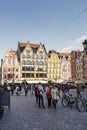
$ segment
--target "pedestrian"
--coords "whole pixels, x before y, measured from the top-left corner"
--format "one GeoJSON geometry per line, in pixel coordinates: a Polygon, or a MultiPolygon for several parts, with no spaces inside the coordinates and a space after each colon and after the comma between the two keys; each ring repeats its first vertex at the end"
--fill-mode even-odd
{"type": "Polygon", "coordinates": [[[31,84],[30,89],[30,95],[32,96],[34,93],[34,86],[35,85],[31,84]]]}
{"type": "Polygon", "coordinates": [[[39,93],[39,103],[38,101],[39,105],[39,108],[41,108],[41,104],[43,108],[45,108],[44,105],[44,96],[43,98],[44,91],[43,87],[39,81],[38,87],[39,93]]]}
{"type": "Polygon", "coordinates": [[[35,91],[36,103],[38,103],[39,93],[38,86],[39,85],[35,84],[35,88],[34,91],[35,91]]]}
{"type": "Polygon", "coordinates": [[[11,95],[13,96],[15,88],[13,83],[12,85],[11,88],[11,95]]]}
{"type": "Polygon", "coordinates": [[[28,84],[25,84],[24,86],[25,96],[27,96],[28,92],[28,84]]]}
{"type": "Polygon", "coordinates": [[[46,92],[46,94],[48,102],[48,108],[52,107],[51,106],[52,95],[51,92],[51,88],[49,87],[46,92]]]}
{"type": "Polygon", "coordinates": [[[77,97],[80,98],[82,97],[80,93],[81,91],[81,85],[79,84],[77,84],[76,89],[77,93],[77,97]]]}
{"type": "Polygon", "coordinates": [[[10,93],[11,89],[11,88],[9,84],[7,84],[7,89],[10,93]]]}
{"type": "Polygon", "coordinates": [[[17,84],[15,91],[16,95],[19,96],[20,94],[19,86],[17,84]]]}
{"type": "Polygon", "coordinates": [[[59,97],[59,93],[58,90],[54,84],[51,90],[52,98],[53,106],[56,110],[56,105],[58,101],[59,97]]]}

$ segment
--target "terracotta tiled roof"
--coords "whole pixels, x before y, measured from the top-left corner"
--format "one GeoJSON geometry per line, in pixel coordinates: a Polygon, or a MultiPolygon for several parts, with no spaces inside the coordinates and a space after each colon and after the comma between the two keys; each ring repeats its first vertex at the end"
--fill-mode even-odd
{"type": "Polygon", "coordinates": [[[29,45],[33,48],[39,48],[40,44],[31,44],[29,45]]]}
{"type": "Polygon", "coordinates": [[[46,54],[49,56],[47,57],[51,56],[51,53],[46,54]]]}
{"type": "Polygon", "coordinates": [[[60,52],[58,53],[62,56],[69,56],[71,54],[67,52],[60,52]]]}
{"type": "Polygon", "coordinates": [[[21,47],[24,47],[28,44],[33,48],[37,48],[41,45],[39,44],[35,44],[29,43],[19,43],[20,48],[21,47]]]}
{"type": "Polygon", "coordinates": [[[19,41],[18,46],[19,48],[21,52],[22,52],[27,44],[28,43],[20,43],[19,41]]]}
{"type": "Polygon", "coordinates": [[[19,42],[18,45],[20,49],[21,53],[23,51],[27,44],[29,44],[33,50],[35,52],[36,52],[40,45],[41,44],[33,44],[28,42],[24,43],[19,42]]]}
{"type": "Polygon", "coordinates": [[[19,43],[20,48],[21,47],[24,47],[28,44],[26,43],[19,43]]]}

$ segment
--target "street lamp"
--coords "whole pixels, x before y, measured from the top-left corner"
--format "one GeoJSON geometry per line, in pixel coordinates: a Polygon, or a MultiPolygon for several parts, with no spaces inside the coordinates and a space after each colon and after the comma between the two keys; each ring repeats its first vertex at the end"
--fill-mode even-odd
{"type": "Polygon", "coordinates": [[[84,40],[83,44],[82,42],[84,49],[84,51],[87,50],[87,40],[84,40]]]}

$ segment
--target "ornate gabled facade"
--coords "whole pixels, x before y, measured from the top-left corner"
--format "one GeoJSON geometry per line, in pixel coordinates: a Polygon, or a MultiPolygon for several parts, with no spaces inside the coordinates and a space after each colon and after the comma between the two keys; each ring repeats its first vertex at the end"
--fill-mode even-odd
{"type": "Polygon", "coordinates": [[[19,42],[18,44],[18,48],[17,53],[18,51],[18,57],[21,67],[21,82],[25,80],[29,83],[36,83],[40,82],[45,83],[47,82],[47,54],[44,44],[40,43],[41,44],[32,44],[28,42],[27,43],[23,43],[19,42]]]}
{"type": "Polygon", "coordinates": [[[77,51],[73,51],[75,50],[71,51],[71,77],[72,81],[75,81],[76,79],[76,63],[77,51]]]}
{"type": "Polygon", "coordinates": [[[7,83],[19,83],[20,81],[20,64],[19,64],[17,55],[15,51],[13,50],[9,50],[6,55],[5,58],[4,62],[2,59],[1,63],[2,77],[2,84],[6,82],[7,83]]]}
{"type": "Polygon", "coordinates": [[[56,82],[56,83],[60,82],[61,74],[61,61],[59,55],[56,51],[52,50],[50,52],[49,50],[48,57],[48,81],[56,82]]]}
{"type": "Polygon", "coordinates": [[[67,81],[71,79],[71,66],[70,62],[71,58],[70,57],[70,53],[62,52],[60,52],[61,58],[61,77],[63,81],[67,81]]]}
{"type": "Polygon", "coordinates": [[[42,43],[38,44],[34,44],[27,42],[26,43],[18,42],[18,47],[17,51],[11,50],[8,51],[3,62],[3,60],[1,60],[0,77],[0,83],[3,84],[4,82],[11,83],[20,83],[24,81],[26,81],[29,83],[40,83],[38,82],[46,83],[49,81],[56,82],[54,83],[59,83],[65,81],[70,81],[74,82],[78,80],[85,81],[87,81],[87,40],[86,40],[82,43],[84,47],[84,49],[82,53],[80,50],[78,54],[78,51],[71,51],[71,53],[61,52],[57,52],[54,50],[50,50],[47,55],[45,46],[42,43]],[[80,54],[80,58],[79,56],[80,54]]]}

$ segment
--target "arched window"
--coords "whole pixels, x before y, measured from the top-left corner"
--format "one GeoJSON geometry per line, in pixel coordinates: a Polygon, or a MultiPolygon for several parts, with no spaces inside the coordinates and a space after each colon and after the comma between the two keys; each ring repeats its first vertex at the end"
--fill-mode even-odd
{"type": "Polygon", "coordinates": [[[38,57],[41,59],[43,59],[43,56],[41,55],[38,57]]]}
{"type": "Polygon", "coordinates": [[[44,56],[44,59],[46,59],[46,56],[44,56]]]}
{"type": "Polygon", "coordinates": [[[34,59],[34,55],[32,55],[32,59],[34,59]]]}
{"type": "Polygon", "coordinates": [[[48,62],[44,61],[44,65],[48,64],[46,63],[48,62]]]}
{"type": "Polygon", "coordinates": [[[31,64],[34,65],[34,61],[33,60],[31,64]]]}
{"type": "Polygon", "coordinates": [[[29,60],[27,60],[26,63],[26,65],[31,65],[31,61],[29,60]]]}
{"type": "Polygon", "coordinates": [[[40,60],[39,65],[43,65],[43,61],[41,61],[40,60]]]}
{"type": "Polygon", "coordinates": [[[24,61],[23,59],[22,64],[25,65],[25,60],[24,61]]]}
{"type": "Polygon", "coordinates": [[[36,55],[36,59],[38,59],[38,55],[36,55]]]}
{"type": "Polygon", "coordinates": [[[25,55],[23,53],[22,58],[25,58],[25,55]]]}
{"type": "Polygon", "coordinates": [[[30,58],[32,57],[28,54],[27,53],[26,58],[30,58]]]}

